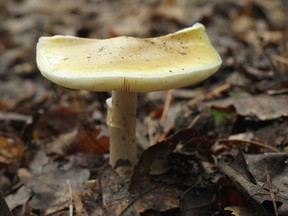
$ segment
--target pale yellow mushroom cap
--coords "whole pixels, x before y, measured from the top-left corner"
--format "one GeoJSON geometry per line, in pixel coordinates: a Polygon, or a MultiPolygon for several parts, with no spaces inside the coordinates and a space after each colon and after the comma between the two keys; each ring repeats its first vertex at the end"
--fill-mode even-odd
{"type": "Polygon", "coordinates": [[[205,27],[198,23],[193,26],[165,36],[152,38],[138,38],[122,36],[109,39],[87,39],[69,36],[41,37],[37,45],[37,65],[43,76],[55,83],[69,88],[96,91],[102,91],[121,90],[135,92],[144,92],[165,90],[190,85],[196,83],[205,79],[218,70],[221,64],[221,58],[218,53],[211,44],[205,32],[205,27]]]}

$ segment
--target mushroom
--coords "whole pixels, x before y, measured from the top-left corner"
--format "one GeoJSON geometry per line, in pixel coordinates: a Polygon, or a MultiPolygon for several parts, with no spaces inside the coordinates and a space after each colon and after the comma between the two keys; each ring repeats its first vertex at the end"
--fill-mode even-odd
{"type": "Polygon", "coordinates": [[[41,37],[37,45],[37,65],[43,76],[55,83],[68,88],[95,91],[99,92],[104,91],[112,91],[112,98],[107,99],[108,110],[107,119],[110,135],[110,163],[114,168],[118,160],[128,160],[132,167],[137,163],[137,152],[135,132],[136,124],[136,116],[137,92],[146,92],[166,90],[185,86],[197,83],[205,79],[218,70],[221,64],[221,58],[218,53],[211,44],[205,32],[204,25],[197,23],[190,27],[165,36],[150,38],[137,38],[124,36],[107,39],[87,39],[69,36],[63,36],[41,37]]]}

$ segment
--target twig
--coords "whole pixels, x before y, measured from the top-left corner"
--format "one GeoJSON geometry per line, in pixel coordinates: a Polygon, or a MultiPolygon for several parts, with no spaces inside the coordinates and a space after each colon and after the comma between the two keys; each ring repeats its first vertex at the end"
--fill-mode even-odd
{"type": "Polygon", "coordinates": [[[164,140],[175,125],[174,126],[174,122],[171,122],[164,132],[158,137],[157,136],[157,140],[154,140],[154,143],[160,142],[164,140]]]}
{"type": "Polygon", "coordinates": [[[200,118],[200,114],[198,114],[192,121],[189,125],[188,128],[192,128],[198,121],[200,118]]]}
{"type": "Polygon", "coordinates": [[[267,166],[266,168],[266,175],[267,181],[269,188],[269,193],[271,198],[271,202],[272,201],[275,214],[275,216],[276,216],[280,215],[278,213],[276,201],[275,196],[275,192],[274,194],[273,187],[271,177],[268,172],[267,170],[267,166]]]}
{"type": "Polygon", "coordinates": [[[225,91],[231,87],[231,84],[229,83],[225,83],[220,86],[214,89],[213,89],[209,92],[208,93],[204,92],[198,96],[192,99],[189,103],[190,106],[194,106],[198,104],[206,99],[211,99],[215,96],[218,95],[224,91],[225,91]]]}
{"type": "Polygon", "coordinates": [[[259,146],[272,150],[274,152],[280,153],[279,152],[281,151],[279,150],[275,147],[271,146],[267,144],[255,141],[244,140],[236,139],[221,139],[217,141],[222,142],[226,142],[224,143],[233,142],[243,142],[245,144],[251,144],[259,146]]]}
{"type": "Polygon", "coordinates": [[[210,99],[216,95],[218,95],[222,92],[230,88],[231,87],[230,83],[224,83],[224,84],[216,88],[211,91],[206,95],[206,99],[210,99]]]}
{"type": "Polygon", "coordinates": [[[282,56],[278,55],[274,55],[273,58],[275,60],[283,64],[284,64],[288,65],[288,57],[286,58],[282,56]]]}
{"type": "Polygon", "coordinates": [[[173,91],[171,88],[170,90],[168,90],[165,103],[164,106],[160,120],[160,124],[163,126],[165,122],[167,115],[172,99],[173,93],[172,95],[173,91]]]}
{"type": "Polygon", "coordinates": [[[70,182],[70,180],[65,180],[67,181],[68,189],[69,203],[69,216],[73,216],[73,203],[72,190],[70,182]]]}

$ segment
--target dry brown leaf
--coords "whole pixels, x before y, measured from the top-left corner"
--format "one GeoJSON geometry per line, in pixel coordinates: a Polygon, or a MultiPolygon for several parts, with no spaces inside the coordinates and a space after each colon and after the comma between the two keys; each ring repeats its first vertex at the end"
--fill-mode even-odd
{"type": "Polygon", "coordinates": [[[228,107],[233,105],[235,107],[236,111],[239,115],[251,117],[256,117],[261,120],[270,120],[278,118],[284,116],[288,116],[288,95],[276,95],[272,96],[268,95],[258,95],[254,96],[249,94],[244,93],[232,98],[221,99],[201,104],[205,107],[216,107],[223,108],[228,107]]]}
{"type": "Polygon", "coordinates": [[[285,186],[285,182],[287,182],[288,175],[287,162],[288,154],[284,153],[264,153],[266,154],[252,155],[246,154],[244,158],[242,154],[238,155],[234,162],[229,165],[223,161],[220,161],[219,166],[220,171],[226,175],[235,185],[242,194],[251,201],[258,213],[262,215],[270,215],[276,212],[273,206],[273,202],[277,203],[277,210],[280,215],[286,215],[288,212],[288,206],[287,186],[285,186]],[[268,178],[272,182],[266,182],[268,178]],[[273,196],[269,193],[273,190],[273,196]],[[250,177],[252,174],[253,178],[250,177]]]}
{"type": "Polygon", "coordinates": [[[25,186],[23,186],[19,188],[14,194],[10,194],[10,195],[6,197],[6,201],[10,209],[12,210],[18,206],[24,206],[32,196],[33,195],[33,191],[29,188],[25,186]]]}
{"type": "Polygon", "coordinates": [[[10,165],[14,163],[19,163],[21,160],[23,156],[25,147],[24,148],[24,144],[21,139],[20,139],[15,135],[12,136],[7,134],[0,134],[0,167],[6,166],[10,165]]]}
{"type": "Polygon", "coordinates": [[[29,203],[32,208],[45,210],[46,214],[56,212],[67,207],[70,199],[67,181],[69,179],[71,186],[73,192],[81,190],[83,186],[83,182],[87,181],[90,175],[90,173],[87,169],[83,169],[71,167],[67,170],[61,169],[58,163],[54,162],[50,162],[42,166],[39,173],[34,173],[25,168],[19,169],[18,174],[21,182],[33,192],[33,196],[29,203]]]}

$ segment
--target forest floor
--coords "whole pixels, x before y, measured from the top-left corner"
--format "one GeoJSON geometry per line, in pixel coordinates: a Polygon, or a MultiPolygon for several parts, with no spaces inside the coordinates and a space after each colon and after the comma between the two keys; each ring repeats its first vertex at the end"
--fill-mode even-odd
{"type": "Polygon", "coordinates": [[[57,0],[44,1],[34,0],[1,0],[0,5],[0,191],[14,215],[119,215],[164,216],[185,215],[189,216],[224,215],[288,215],[288,12],[288,0],[245,0],[241,1],[227,0],[144,0],[75,0],[71,1],[57,0]],[[110,92],[101,93],[65,89],[54,84],[42,77],[36,65],[36,44],[40,36],[69,35],[101,39],[124,35],[139,37],[153,37],[167,34],[192,25],[197,22],[203,23],[211,41],[222,57],[223,62],[219,72],[197,85],[160,92],[142,93],[138,95],[137,122],[137,142],[139,153],[139,161],[130,179],[123,179],[108,165],[109,153],[109,135],[106,123],[106,99],[110,96],[110,92]]]}

